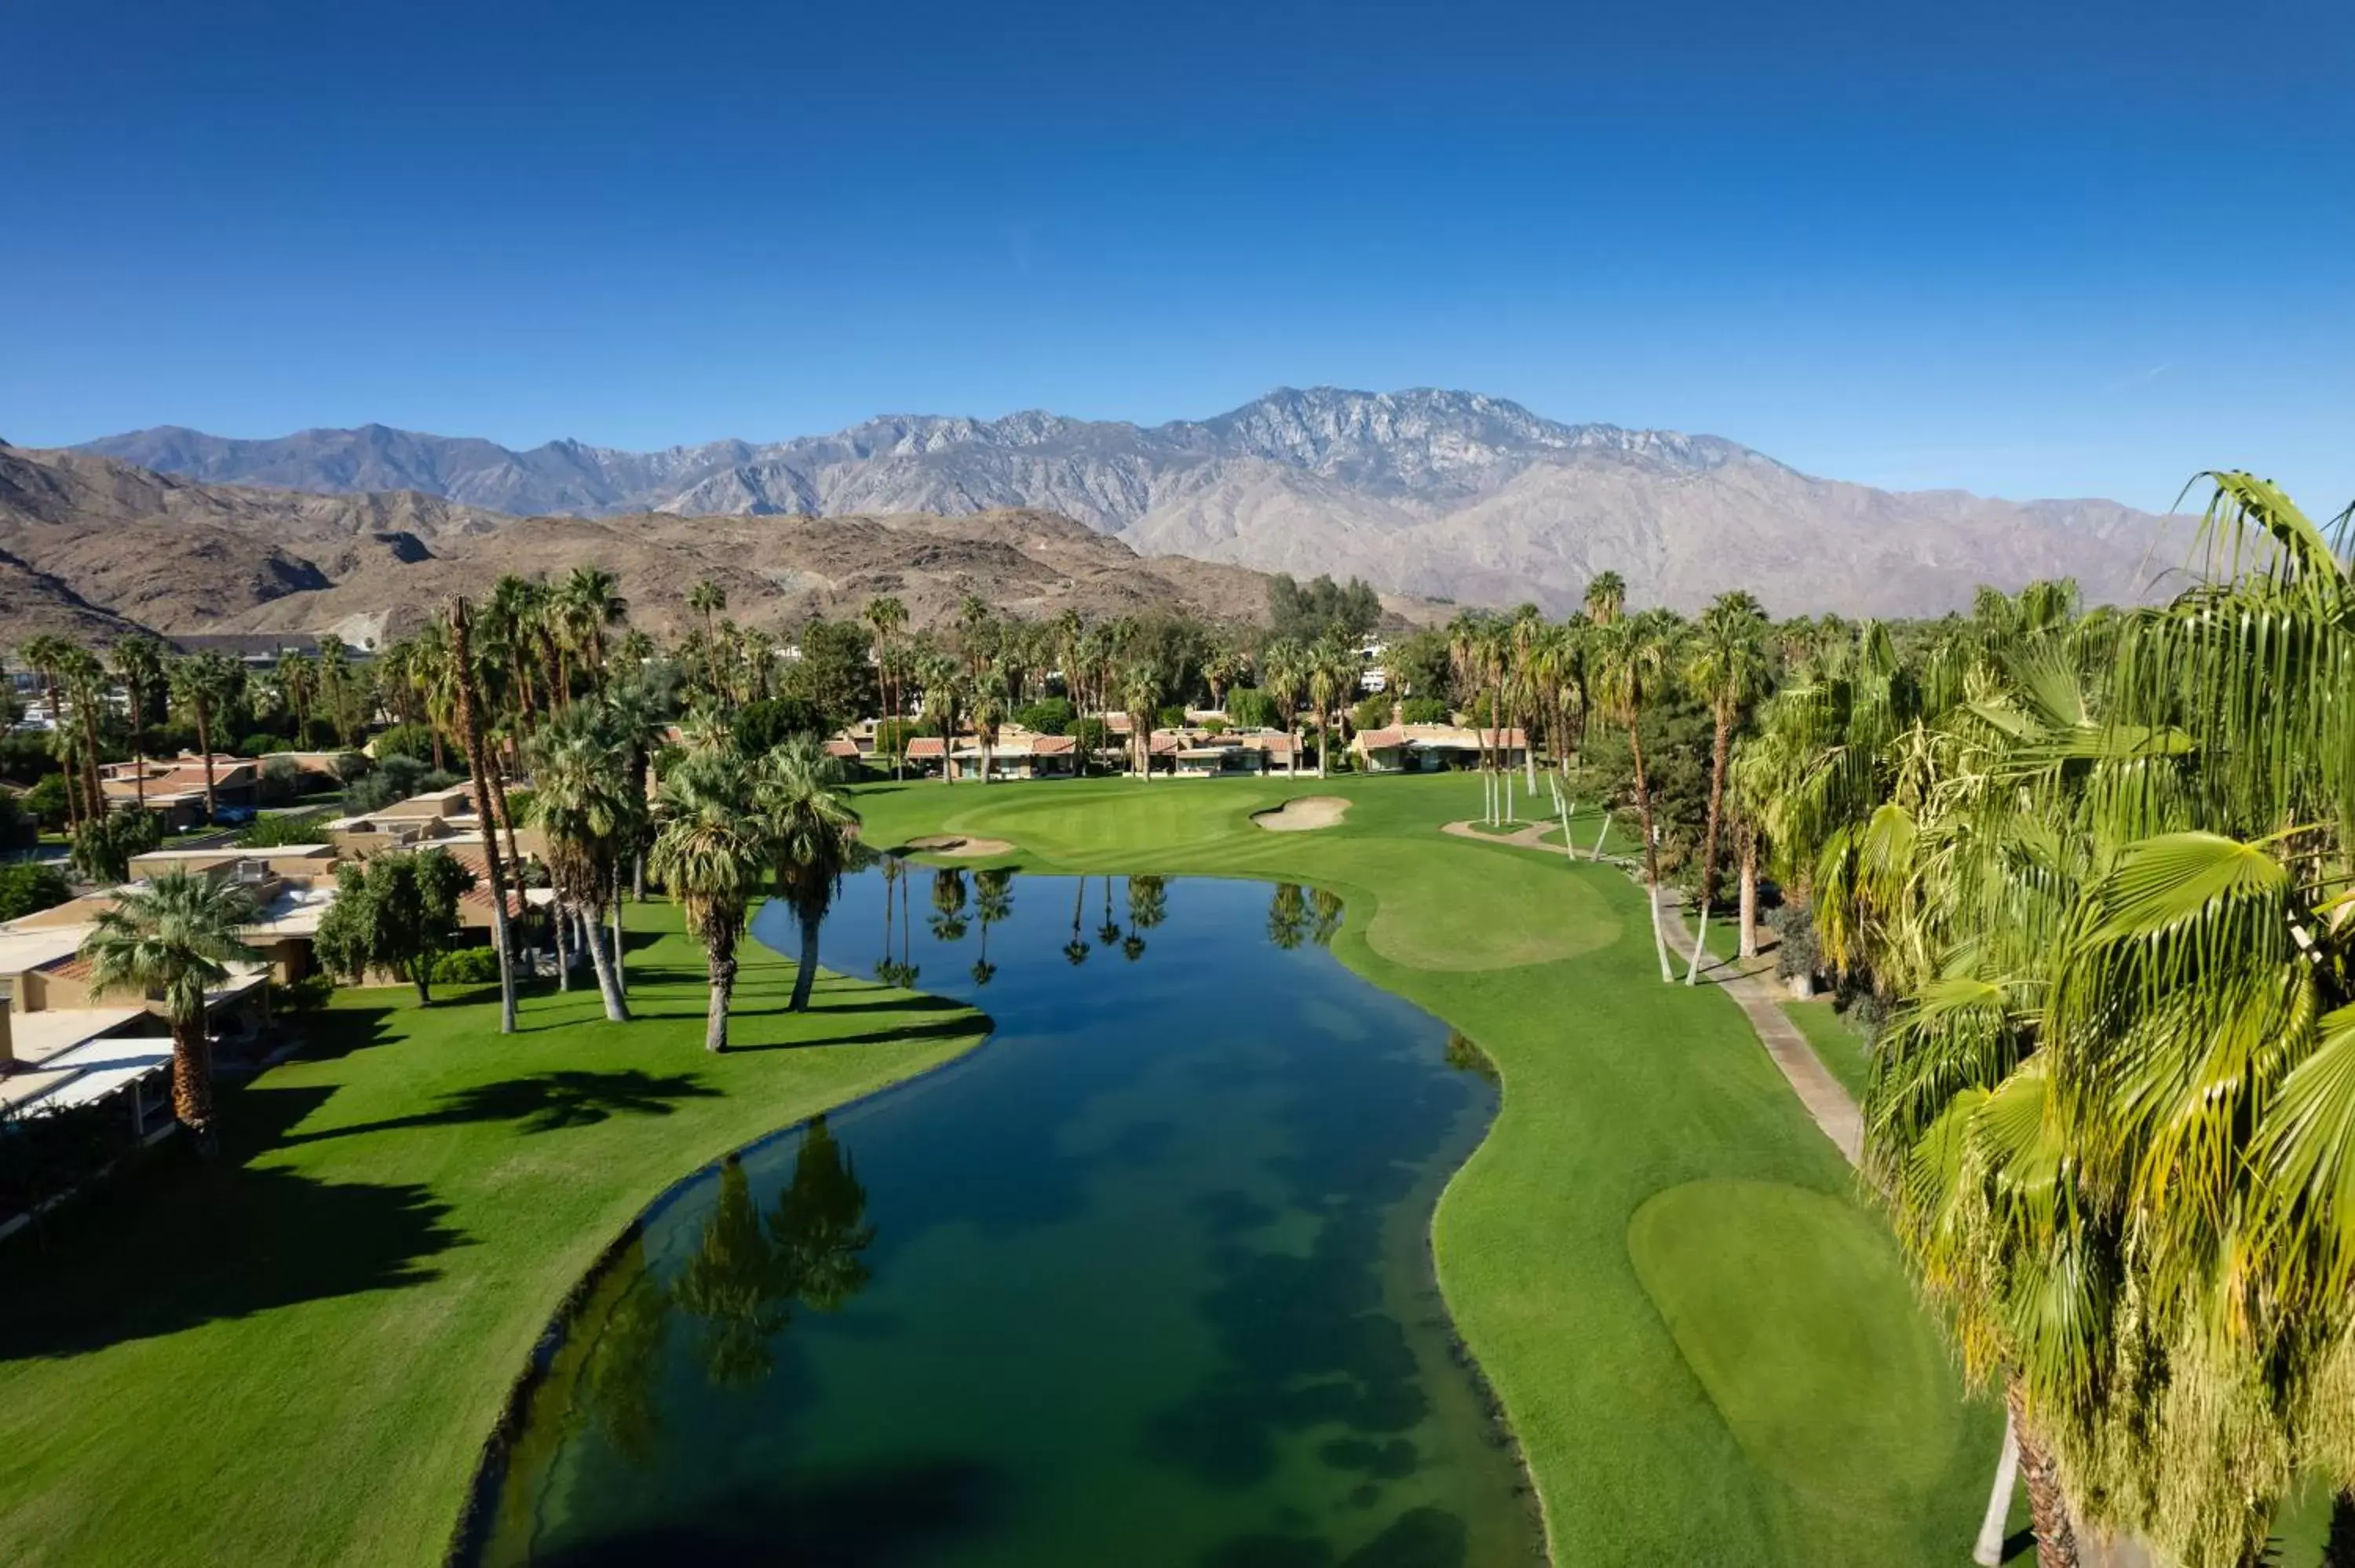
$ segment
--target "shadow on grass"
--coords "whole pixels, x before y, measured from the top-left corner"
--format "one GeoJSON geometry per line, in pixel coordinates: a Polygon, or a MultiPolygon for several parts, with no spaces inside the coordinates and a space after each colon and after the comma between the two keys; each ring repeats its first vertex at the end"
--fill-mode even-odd
{"type": "Polygon", "coordinates": [[[325,1182],[298,1171],[247,1163],[324,1103],[331,1089],[250,1089],[221,1097],[225,1153],[213,1166],[201,1165],[177,1139],[158,1149],[149,1161],[59,1213],[37,1239],[22,1235],[0,1248],[0,1360],[74,1355],[311,1300],[405,1287],[436,1277],[427,1260],[465,1240],[447,1221],[450,1209],[421,1183],[325,1182]]]}
{"type": "MultiPolygon", "coordinates": [[[[959,1016],[904,1027],[793,1040],[739,1044],[732,1028],[729,1053],[809,1049],[839,1046],[907,1043],[966,1037],[985,1032],[986,1023],[959,1010],[959,1016]]],[[[818,1012],[807,1016],[824,1016],[818,1012]]]]}
{"type": "Polygon", "coordinates": [[[602,1071],[560,1069],[474,1086],[446,1096],[436,1108],[420,1113],[284,1136],[279,1142],[290,1146],[381,1131],[498,1121],[513,1122],[520,1132],[536,1134],[598,1124],[616,1115],[669,1115],[680,1100],[719,1097],[721,1093],[693,1074],[655,1075],[634,1068],[602,1071]]]}

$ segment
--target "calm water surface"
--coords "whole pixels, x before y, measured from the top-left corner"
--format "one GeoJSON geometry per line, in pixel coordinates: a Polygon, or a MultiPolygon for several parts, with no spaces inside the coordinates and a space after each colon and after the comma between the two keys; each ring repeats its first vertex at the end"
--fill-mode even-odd
{"type": "MultiPolygon", "coordinates": [[[[1301,888],[1197,880],[1018,877],[890,864],[851,879],[824,936],[826,964],[977,1003],[996,1021],[994,1040],[954,1067],[746,1151],[660,1206],[574,1314],[499,1481],[480,1562],[575,1564],[677,1562],[1035,1568],[1163,1563],[1222,1568],[1475,1568],[1534,1562],[1539,1547],[1518,1468],[1455,1351],[1428,1264],[1428,1216],[1444,1181],[1479,1141],[1496,1093],[1432,1019],[1350,975],[1322,948],[1339,921],[1338,903],[1301,888]]],[[[785,923],[755,927],[793,951],[785,923]]]]}

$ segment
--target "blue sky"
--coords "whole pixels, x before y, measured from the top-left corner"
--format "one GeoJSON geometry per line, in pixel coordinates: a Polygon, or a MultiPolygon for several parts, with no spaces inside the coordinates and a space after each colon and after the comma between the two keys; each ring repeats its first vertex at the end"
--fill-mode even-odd
{"type": "Polygon", "coordinates": [[[161,422],[250,436],[371,420],[524,445],[562,435],[627,448],[827,430],[879,412],[1001,413],[1027,407],[1146,422],[1216,413],[1277,385],[1462,386],[1513,397],[1550,417],[1714,431],[1813,471],[1887,485],[2168,502],[2198,467],[2245,464],[2284,481],[2318,514],[2355,501],[2355,22],[2343,0],[1945,5],[1279,4],[748,6],[160,5],[17,0],[1,30],[0,177],[11,215],[0,249],[0,438],[48,445],[161,422]]]}

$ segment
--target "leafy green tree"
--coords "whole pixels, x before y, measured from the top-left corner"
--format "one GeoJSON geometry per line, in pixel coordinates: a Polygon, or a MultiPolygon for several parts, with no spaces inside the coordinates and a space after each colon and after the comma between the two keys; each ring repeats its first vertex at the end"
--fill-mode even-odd
{"type": "Polygon", "coordinates": [[[430,1005],[436,960],[454,946],[459,931],[457,906],[460,895],[474,885],[474,874],[443,850],[380,853],[363,864],[346,861],[337,869],[337,895],[322,919],[313,949],[324,968],[355,984],[363,982],[372,969],[409,980],[415,987],[420,1006],[430,1005]]]}
{"type": "Polygon", "coordinates": [[[74,834],[70,856],[74,867],[91,882],[116,884],[129,879],[131,859],[155,848],[160,842],[160,827],[154,815],[131,808],[85,819],[74,834]]]}
{"type": "Polygon", "coordinates": [[[1378,593],[1361,579],[1352,578],[1346,586],[1337,585],[1329,576],[1321,575],[1305,586],[1285,573],[1271,577],[1267,592],[1269,618],[1276,637],[1310,644],[1330,639],[1355,644],[1361,641],[1380,620],[1381,610],[1378,593]]]}
{"type": "Polygon", "coordinates": [[[1275,700],[1266,692],[1252,687],[1238,687],[1226,694],[1225,710],[1233,727],[1241,729],[1274,729],[1284,727],[1284,716],[1275,700]]]}
{"type": "Polygon", "coordinates": [[[69,885],[52,864],[39,862],[16,862],[0,864],[0,921],[11,920],[66,903],[73,895],[69,885]]]}
{"type": "Polygon", "coordinates": [[[1055,696],[1038,699],[1022,706],[1014,715],[1015,722],[1037,734],[1060,736],[1070,734],[1077,717],[1076,709],[1067,697],[1055,696]]]}
{"type": "Polygon", "coordinates": [[[174,1042],[173,1102],[176,1115],[200,1155],[209,1160],[218,1154],[206,995],[230,979],[229,964],[259,959],[239,934],[254,916],[250,899],[240,886],[175,870],[121,893],[112,906],[100,911],[79,955],[89,965],[91,993],[161,997],[174,1042]]]}
{"type": "Polygon", "coordinates": [[[783,684],[784,696],[798,700],[824,718],[823,729],[830,733],[874,711],[876,681],[869,657],[872,635],[859,621],[816,620],[803,626],[797,637],[800,657],[788,664],[783,684]]]}

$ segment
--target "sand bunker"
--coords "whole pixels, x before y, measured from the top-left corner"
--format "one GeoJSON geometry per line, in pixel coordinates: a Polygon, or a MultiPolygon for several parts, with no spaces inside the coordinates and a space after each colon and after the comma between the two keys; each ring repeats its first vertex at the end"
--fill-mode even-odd
{"type": "Polygon", "coordinates": [[[1337,825],[1343,820],[1349,804],[1346,799],[1326,796],[1293,799],[1278,809],[1253,813],[1252,820],[1262,829],[1277,832],[1296,832],[1318,830],[1337,825]]]}
{"type": "Polygon", "coordinates": [[[905,847],[910,851],[929,854],[957,858],[980,858],[1013,853],[1017,846],[1006,841],[960,835],[932,835],[911,840],[905,847]]]}

